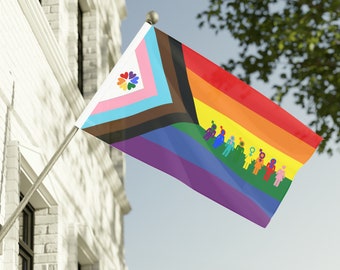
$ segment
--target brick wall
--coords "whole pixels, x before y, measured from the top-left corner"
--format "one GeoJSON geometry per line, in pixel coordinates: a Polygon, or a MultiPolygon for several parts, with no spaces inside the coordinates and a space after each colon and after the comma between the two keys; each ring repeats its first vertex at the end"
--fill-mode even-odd
{"type": "Polygon", "coordinates": [[[58,206],[52,206],[54,207],[42,209],[35,212],[34,240],[35,261],[34,266],[36,270],[44,270],[46,269],[57,270],[58,260],[58,206]]]}
{"type": "MultiPolygon", "coordinates": [[[[20,193],[18,184],[19,176],[19,156],[18,147],[17,143],[10,143],[6,148],[7,171],[6,176],[5,187],[6,191],[5,196],[6,205],[5,206],[5,211],[6,215],[5,219],[9,218],[11,213],[16,209],[19,204],[19,197],[20,193]]],[[[17,270],[19,262],[17,255],[19,251],[18,247],[19,237],[19,224],[18,219],[12,227],[7,235],[3,244],[3,269],[10,270],[17,270]]]]}
{"type": "Polygon", "coordinates": [[[98,62],[97,35],[97,11],[91,10],[83,13],[83,44],[84,48],[83,52],[84,56],[84,97],[87,103],[89,101],[98,88],[98,76],[97,72],[98,68],[97,60],[98,62]]]}
{"type": "Polygon", "coordinates": [[[54,34],[57,40],[59,40],[59,39],[60,19],[59,17],[60,11],[59,12],[60,7],[59,0],[41,0],[41,5],[43,9],[47,19],[54,34]]]}

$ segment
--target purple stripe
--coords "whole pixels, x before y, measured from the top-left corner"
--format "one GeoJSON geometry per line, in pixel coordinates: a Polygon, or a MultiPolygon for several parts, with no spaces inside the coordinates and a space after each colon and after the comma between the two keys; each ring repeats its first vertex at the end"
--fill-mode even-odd
{"type": "Polygon", "coordinates": [[[139,136],[134,138],[113,144],[111,145],[130,155],[146,163],[163,171],[176,178],[193,189],[231,210],[261,226],[266,227],[270,220],[270,217],[255,203],[249,198],[234,188],[217,177],[204,170],[197,166],[162,147],[139,136]]]}
{"type": "MultiPolygon", "coordinates": [[[[168,150],[186,160],[192,163],[198,167],[210,173],[219,179],[223,181],[248,197],[261,206],[264,211],[270,216],[274,214],[280,203],[281,202],[262,191],[251,185],[234,172],[227,166],[216,156],[207,149],[199,142],[192,137],[173,126],[168,126],[163,128],[157,129],[140,136],[168,150]]],[[[201,140],[206,143],[202,138],[201,140]]],[[[187,125],[193,125],[188,123],[187,125]]]]}

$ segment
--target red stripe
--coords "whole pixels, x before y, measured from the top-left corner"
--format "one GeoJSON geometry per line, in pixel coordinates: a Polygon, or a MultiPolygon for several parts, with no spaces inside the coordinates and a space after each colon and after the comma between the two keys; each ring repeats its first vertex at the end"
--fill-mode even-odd
{"type": "Polygon", "coordinates": [[[212,85],[227,95],[273,123],[308,144],[315,148],[318,146],[322,139],[322,138],[298,120],[269,99],[239,79],[204,57],[182,44],[185,62],[187,67],[212,85]]]}

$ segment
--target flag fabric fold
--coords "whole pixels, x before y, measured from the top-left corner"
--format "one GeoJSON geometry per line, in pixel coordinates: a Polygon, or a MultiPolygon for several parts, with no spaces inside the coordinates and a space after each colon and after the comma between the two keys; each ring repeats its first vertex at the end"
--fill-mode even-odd
{"type": "Polygon", "coordinates": [[[261,226],[266,227],[288,190],[296,173],[315,151],[322,139],[310,129],[280,107],[248,85],[183,44],[154,27],[145,23],[104,82],[76,123],[76,126],[130,155],[176,178],[193,189],[223,206],[261,226]]]}

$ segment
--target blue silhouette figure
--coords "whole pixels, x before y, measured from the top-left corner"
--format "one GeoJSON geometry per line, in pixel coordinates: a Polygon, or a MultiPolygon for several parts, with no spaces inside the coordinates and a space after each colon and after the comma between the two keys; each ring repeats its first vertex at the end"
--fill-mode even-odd
{"type": "Polygon", "coordinates": [[[231,152],[232,151],[234,150],[234,144],[235,146],[234,138],[235,140],[234,136],[231,136],[228,140],[225,145],[226,146],[225,149],[222,154],[223,156],[227,157],[231,152]]]}
{"type": "Polygon", "coordinates": [[[223,144],[224,143],[225,131],[221,125],[220,129],[221,128],[220,134],[216,137],[214,142],[213,147],[216,148],[223,144]]]}

